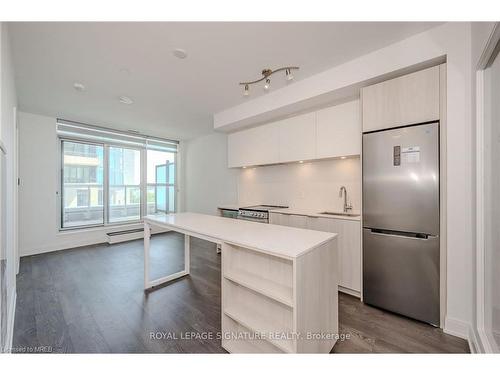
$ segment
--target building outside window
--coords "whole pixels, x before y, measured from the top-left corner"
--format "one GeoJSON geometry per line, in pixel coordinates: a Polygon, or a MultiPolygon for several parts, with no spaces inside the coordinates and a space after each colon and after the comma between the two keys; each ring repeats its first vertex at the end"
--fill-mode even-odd
{"type": "Polygon", "coordinates": [[[89,195],[89,190],[85,189],[78,189],[77,192],[77,207],[88,207],[90,202],[89,195]]]}

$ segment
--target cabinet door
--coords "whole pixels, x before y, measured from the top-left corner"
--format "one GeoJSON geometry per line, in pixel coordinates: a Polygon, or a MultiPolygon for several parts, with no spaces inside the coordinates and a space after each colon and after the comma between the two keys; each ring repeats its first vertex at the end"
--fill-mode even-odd
{"type": "Polygon", "coordinates": [[[311,217],[307,217],[307,229],[315,230],[319,231],[328,232],[334,232],[333,227],[333,220],[328,218],[314,217],[309,216],[311,217]]]}
{"type": "Polygon", "coordinates": [[[270,212],[269,215],[269,223],[271,224],[280,225],[284,225],[280,223],[282,222],[281,217],[284,216],[284,215],[277,213],[270,212]]]}
{"type": "Polygon", "coordinates": [[[339,285],[357,292],[360,292],[361,280],[361,241],[360,222],[340,219],[318,218],[308,217],[308,229],[337,233],[339,276],[339,285]]]}
{"type": "Polygon", "coordinates": [[[342,220],[336,220],[336,225],[340,234],[339,242],[340,254],[340,266],[341,270],[340,275],[340,285],[355,291],[360,291],[361,283],[361,239],[360,222],[356,221],[342,220]]]}
{"type": "Polygon", "coordinates": [[[298,215],[286,215],[284,216],[288,216],[288,221],[287,225],[293,227],[305,229],[307,229],[307,218],[306,216],[298,215]]]}
{"type": "Polygon", "coordinates": [[[279,130],[276,123],[271,123],[261,126],[236,132],[228,135],[228,167],[237,167],[259,165],[269,164],[278,162],[279,157],[279,130]]]}
{"type": "Polygon", "coordinates": [[[363,132],[389,128],[437,120],[439,119],[439,66],[437,66],[363,88],[362,91],[362,112],[363,132]]]}
{"type": "Polygon", "coordinates": [[[361,109],[359,100],[355,100],[349,102],[323,109],[316,112],[316,144],[317,150],[316,154],[317,158],[326,158],[355,155],[359,155],[361,148],[361,109]]]}
{"type": "Polygon", "coordinates": [[[280,162],[285,162],[315,159],[316,151],[316,113],[312,112],[283,120],[276,123],[279,128],[279,146],[280,162]]]}

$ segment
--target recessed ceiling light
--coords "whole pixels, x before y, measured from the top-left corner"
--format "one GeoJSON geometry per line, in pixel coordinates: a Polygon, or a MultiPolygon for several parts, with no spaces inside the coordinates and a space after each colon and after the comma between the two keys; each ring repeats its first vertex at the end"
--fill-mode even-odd
{"type": "Polygon", "coordinates": [[[343,160],[347,158],[346,156],[342,156],[341,159],[343,159],[343,160]]]}
{"type": "Polygon", "coordinates": [[[129,105],[133,103],[133,101],[130,97],[126,96],[120,96],[118,99],[120,103],[126,104],[129,105]]]}
{"type": "Polygon", "coordinates": [[[184,59],[187,57],[187,53],[186,50],[177,48],[179,49],[174,49],[172,53],[173,53],[173,55],[180,59],[184,59]]]}
{"type": "Polygon", "coordinates": [[[74,89],[78,91],[83,91],[85,90],[85,86],[81,83],[79,82],[75,82],[73,85],[74,89]]]}

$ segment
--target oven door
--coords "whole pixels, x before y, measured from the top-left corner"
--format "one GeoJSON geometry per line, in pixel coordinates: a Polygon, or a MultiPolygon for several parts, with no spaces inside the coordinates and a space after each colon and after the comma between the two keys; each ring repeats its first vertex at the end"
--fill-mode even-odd
{"type": "Polygon", "coordinates": [[[244,220],[249,221],[263,223],[268,223],[268,219],[260,218],[255,218],[238,215],[236,218],[240,220],[244,220]]]}

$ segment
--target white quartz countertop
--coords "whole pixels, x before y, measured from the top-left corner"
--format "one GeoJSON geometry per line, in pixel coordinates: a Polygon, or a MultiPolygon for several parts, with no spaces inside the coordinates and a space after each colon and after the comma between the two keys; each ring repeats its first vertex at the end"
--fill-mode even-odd
{"type": "MultiPolygon", "coordinates": [[[[358,210],[350,212],[359,216],[350,216],[334,215],[320,214],[320,212],[331,211],[327,209],[321,209],[317,210],[294,208],[285,208],[281,209],[277,208],[275,209],[271,209],[269,212],[307,216],[347,220],[356,221],[360,221],[361,216],[358,210]]],[[[233,210],[237,210],[241,207],[250,206],[252,205],[223,204],[218,206],[218,209],[233,210]]]]}
{"type": "Polygon", "coordinates": [[[313,210],[301,209],[290,208],[286,209],[273,209],[268,212],[287,214],[292,215],[298,215],[314,217],[319,217],[335,219],[339,219],[355,221],[360,221],[360,216],[359,212],[353,211],[352,214],[356,214],[359,216],[346,216],[338,215],[320,214],[320,212],[328,211],[330,210],[313,210]]]}
{"type": "Polygon", "coordinates": [[[149,215],[144,218],[145,222],[155,225],[164,226],[179,230],[179,232],[197,234],[215,239],[219,242],[225,242],[286,258],[295,258],[322,244],[335,238],[337,234],[270,224],[259,223],[216,216],[193,213],[177,213],[173,214],[165,214],[149,215]]]}

